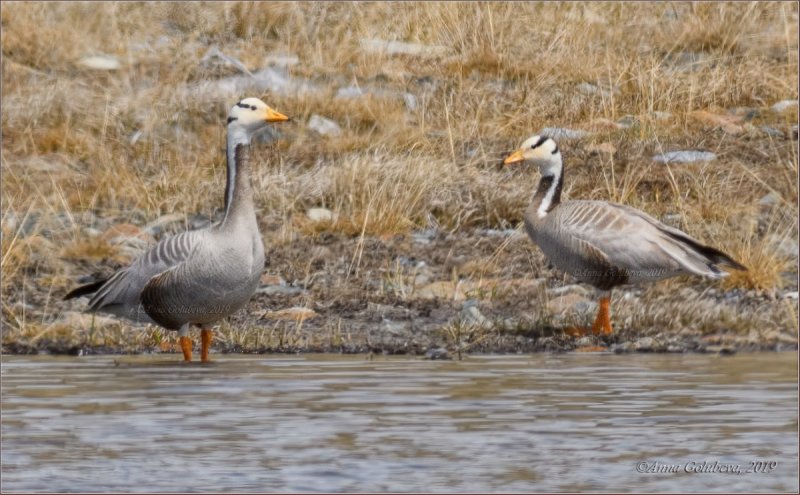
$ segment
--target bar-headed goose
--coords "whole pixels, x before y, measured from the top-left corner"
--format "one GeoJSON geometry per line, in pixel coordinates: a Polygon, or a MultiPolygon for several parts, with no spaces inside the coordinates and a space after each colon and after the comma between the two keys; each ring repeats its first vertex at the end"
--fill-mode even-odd
{"type": "Polygon", "coordinates": [[[564,179],[562,157],[557,144],[552,138],[535,135],[524,141],[521,147],[503,160],[505,165],[527,161],[538,166],[541,179],[532,201],[524,216],[524,223],[529,236],[541,249],[555,267],[572,275],[579,281],[590,284],[601,291],[599,310],[592,328],[592,333],[611,333],[610,312],[610,298],[612,287],[624,284],[658,280],[684,274],[693,274],[720,279],[728,274],[719,267],[743,270],[747,269],[722,251],[704,245],[680,230],[668,226],[640,211],[628,206],[603,201],[583,200],[561,201],[561,193],[564,179]]]}
{"type": "Polygon", "coordinates": [[[253,135],[269,123],[285,121],[289,118],[274,110],[257,98],[246,98],[233,105],[227,119],[227,176],[223,220],[205,229],[189,231],[161,240],[128,267],[120,270],[107,279],[76,288],[66,295],[65,299],[92,294],[88,308],[92,312],[99,311],[124,317],[140,323],[154,323],[179,332],[181,347],[185,361],[191,361],[192,344],[187,334],[191,325],[200,326],[202,342],[201,361],[207,361],[212,337],[211,326],[245,305],[256,289],[264,266],[264,248],[256,217],[250,180],[250,142],[253,135]]]}

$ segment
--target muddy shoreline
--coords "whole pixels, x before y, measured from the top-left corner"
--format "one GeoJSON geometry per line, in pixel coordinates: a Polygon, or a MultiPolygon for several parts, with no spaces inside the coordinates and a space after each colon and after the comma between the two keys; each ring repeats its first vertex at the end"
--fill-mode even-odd
{"type": "MultiPolygon", "coordinates": [[[[612,302],[613,335],[575,337],[564,332],[567,327],[589,325],[596,309],[596,299],[591,289],[548,267],[544,257],[522,232],[487,230],[453,234],[428,230],[388,237],[356,237],[337,234],[300,235],[283,244],[267,238],[267,261],[262,284],[248,305],[217,327],[212,352],[217,353],[321,353],[413,355],[431,359],[457,359],[469,354],[511,354],[545,352],[642,352],[731,354],[736,352],[797,350],[797,333],[765,317],[796,304],[790,287],[772,295],[740,290],[723,291],[712,281],[687,277],[615,290],[612,302]]],[[[61,317],[73,332],[61,335],[57,331],[34,340],[3,338],[3,354],[107,354],[178,353],[176,334],[152,327],[138,328],[106,316],[81,314],[87,300],[63,302],[61,317]]],[[[99,265],[96,274],[112,271],[114,264],[99,265]]]]}

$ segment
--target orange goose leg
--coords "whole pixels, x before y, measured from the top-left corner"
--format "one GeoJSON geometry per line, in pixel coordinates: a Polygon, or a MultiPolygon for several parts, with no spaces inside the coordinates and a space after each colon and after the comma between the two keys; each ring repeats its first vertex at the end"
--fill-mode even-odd
{"type": "Polygon", "coordinates": [[[184,358],[184,362],[192,362],[192,343],[191,339],[187,336],[180,336],[179,340],[180,344],[183,354],[184,358]]]}
{"type": "Polygon", "coordinates": [[[592,327],[592,332],[594,335],[603,334],[608,335],[612,333],[613,331],[610,320],[610,296],[605,296],[600,299],[600,303],[597,315],[594,323],[592,327]]]}
{"type": "Polygon", "coordinates": [[[213,333],[211,329],[201,329],[201,341],[202,345],[201,350],[201,362],[209,362],[209,352],[210,346],[212,339],[213,333]]]}

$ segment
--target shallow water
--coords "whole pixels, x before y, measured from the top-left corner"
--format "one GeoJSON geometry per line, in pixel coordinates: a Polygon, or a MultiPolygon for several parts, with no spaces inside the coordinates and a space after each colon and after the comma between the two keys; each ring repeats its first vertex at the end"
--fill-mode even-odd
{"type": "Polygon", "coordinates": [[[218,356],[212,365],[180,365],[177,356],[85,357],[2,357],[2,490],[7,491],[570,491],[798,491],[798,437],[797,354],[769,353],[730,356],[678,355],[543,354],[520,356],[472,356],[460,362],[357,356],[218,356]],[[756,461],[766,461],[763,473],[745,473],[756,461]],[[742,474],[722,473],[732,465],[738,465],[742,474]]]}

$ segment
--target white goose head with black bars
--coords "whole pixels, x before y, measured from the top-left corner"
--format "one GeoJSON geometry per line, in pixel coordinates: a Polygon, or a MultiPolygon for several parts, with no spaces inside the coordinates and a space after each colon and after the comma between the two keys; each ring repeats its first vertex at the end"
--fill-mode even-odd
{"type": "MultiPolygon", "coordinates": [[[[250,97],[241,100],[231,107],[227,120],[227,178],[225,198],[225,219],[227,219],[234,195],[234,190],[237,186],[237,177],[246,165],[246,160],[241,163],[237,162],[237,149],[241,147],[246,148],[248,147],[254,134],[270,123],[289,121],[288,117],[273,109],[261,100],[254,97],[250,97]]],[[[244,180],[244,185],[249,189],[249,177],[239,177],[244,180]]]]}
{"type": "Polygon", "coordinates": [[[560,197],[563,181],[563,170],[562,157],[557,144],[552,138],[546,136],[534,135],[524,141],[519,148],[508,156],[502,163],[506,165],[523,162],[530,162],[538,166],[542,178],[534,198],[538,203],[537,214],[541,219],[560,202],[560,197]]]}

